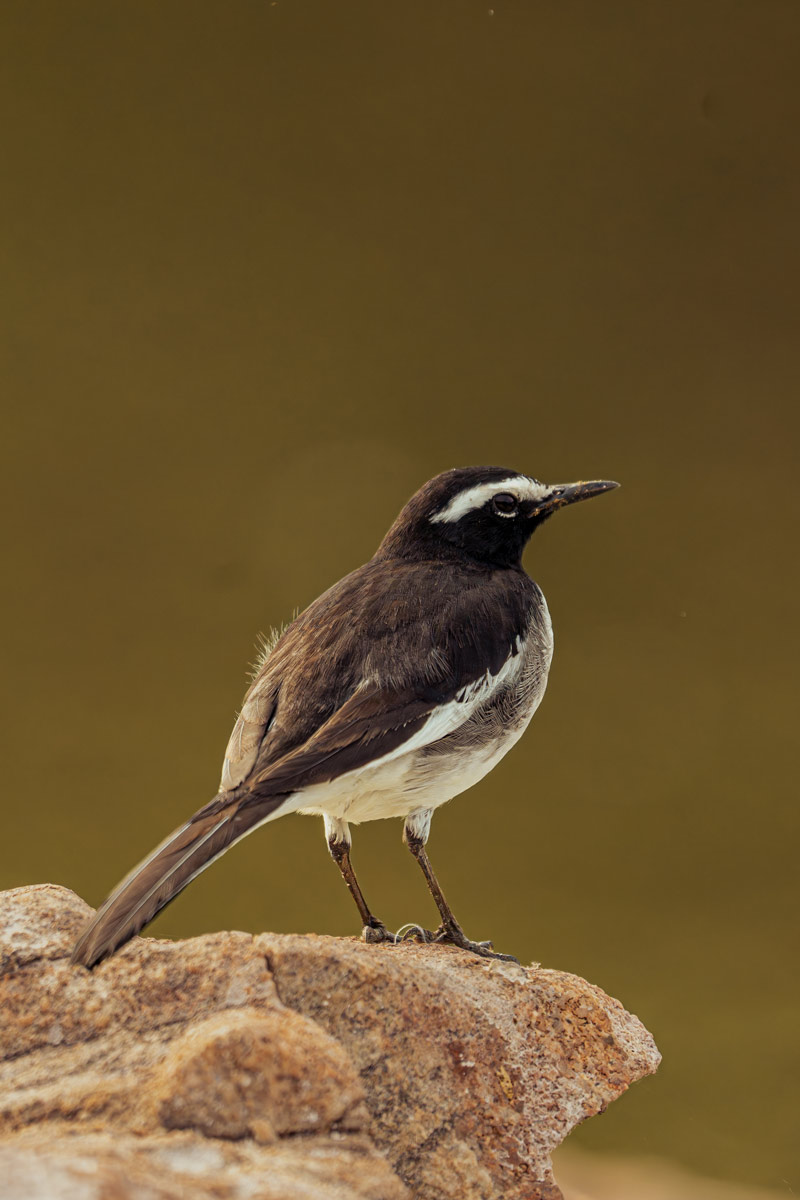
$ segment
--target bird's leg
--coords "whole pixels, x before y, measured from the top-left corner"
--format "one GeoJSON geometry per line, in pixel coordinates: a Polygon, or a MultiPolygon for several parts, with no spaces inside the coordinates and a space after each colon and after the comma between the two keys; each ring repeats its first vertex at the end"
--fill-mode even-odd
{"type": "Polygon", "coordinates": [[[324,815],[324,821],[326,838],[331,855],[339,868],[358,909],[362,923],[362,936],[365,941],[370,942],[394,941],[394,937],[379,920],[372,915],[365,900],[350,861],[351,836],[347,822],[324,815]]]}
{"type": "Polygon", "coordinates": [[[428,809],[409,814],[404,825],[403,839],[422,870],[431,893],[442,918],[442,923],[439,929],[432,937],[433,941],[450,943],[484,957],[488,957],[515,962],[519,961],[513,956],[497,953],[493,951],[491,942],[474,942],[467,938],[456,919],[435,876],[425,848],[430,829],[432,810],[428,809]]]}

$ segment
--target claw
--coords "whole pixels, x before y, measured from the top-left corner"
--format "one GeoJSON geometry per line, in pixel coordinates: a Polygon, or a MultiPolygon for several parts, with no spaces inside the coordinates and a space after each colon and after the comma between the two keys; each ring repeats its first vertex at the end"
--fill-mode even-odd
{"type": "Polygon", "coordinates": [[[518,963],[518,959],[512,955],[495,952],[491,941],[475,942],[469,940],[457,924],[441,924],[435,933],[413,922],[401,926],[395,934],[391,932],[381,923],[377,921],[373,924],[365,925],[362,931],[362,939],[369,944],[413,942],[423,944],[451,944],[482,957],[518,963]]]}
{"type": "Polygon", "coordinates": [[[495,952],[491,941],[477,942],[469,940],[455,921],[452,925],[443,923],[436,932],[434,940],[441,943],[452,944],[482,957],[512,962],[519,964],[519,960],[512,955],[495,952]]]}
{"type": "Polygon", "coordinates": [[[377,922],[373,925],[364,925],[362,932],[362,939],[369,944],[378,944],[386,942],[396,942],[396,935],[392,934],[381,922],[377,922]]]}
{"type": "Polygon", "coordinates": [[[424,943],[429,943],[435,941],[435,936],[431,931],[426,929],[415,923],[408,923],[400,927],[394,936],[395,942],[400,943],[404,941],[414,941],[424,943]]]}

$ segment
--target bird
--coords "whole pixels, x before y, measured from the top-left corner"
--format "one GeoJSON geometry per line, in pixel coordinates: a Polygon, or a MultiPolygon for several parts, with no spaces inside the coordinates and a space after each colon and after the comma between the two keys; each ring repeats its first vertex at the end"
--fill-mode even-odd
{"type": "Polygon", "coordinates": [[[80,933],[71,960],[90,969],[142,930],[191,881],[240,839],[268,822],[293,812],[322,816],[328,848],[357,907],[365,942],[380,943],[397,939],[369,908],[351,864],[351,825],[372,819],[403,818],[403,839],[421,869],[442,921],[437,931],[411,926],[415,940],[452,944],[483,957],[517,960],[494,950],[492,942],[470,940],[459,925],[434,874],[426,848],[434,810],[481,780],[519,740],[544,696],[553,650],[552,624],[543,592],[523,568],[521,556],[532,534],[558,510],[620,486],[608,479],[551,486],[518,471],[490,466],[449,469],[424,484],[403,507],[370,560],[332,586],[298,615],[266,650],[252,680],[228,742],[218,792],[125,877],[80,933]]]}

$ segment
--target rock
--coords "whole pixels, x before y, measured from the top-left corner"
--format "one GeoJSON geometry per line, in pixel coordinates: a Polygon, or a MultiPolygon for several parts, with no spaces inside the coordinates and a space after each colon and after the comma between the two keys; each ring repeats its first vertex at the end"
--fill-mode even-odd
{"type": "Polygon", "coordinates": [[[153,1096],[158,1122],[167,1129],[196,1129],[207,1137],[238,1138],[250,1136],[261,1142],[274,1142],[280,1134],[328,1132],[334,1128],[357,1130],[367,1128],[370,1118],[363,1102],[363,1089],[343,1048],[314,1022],[289,1009],[274,1009],[263,1014],[250,1007],[217,1013],[193,1025],[170,1045],[154,1076],[153,1096]]]}
{"type": "Polygon", "coordinates": [[[163,1200],[177,1197],[271,1200],[554,1200],[562,1195],[553,1178],[549,1155],[575,1125],[603,1108],[661,1061],[652,1039],[639,1021],[599,989],[570,974],[481,959],[449,946],[369,946],[355,940],[313,936],[214,934],[178,943],[139,937],[91,973],[68,962],[73,942],[92,910],[63,887],[42,885],[0,893],[0,1162],[6,1200],[163,1200]]]}

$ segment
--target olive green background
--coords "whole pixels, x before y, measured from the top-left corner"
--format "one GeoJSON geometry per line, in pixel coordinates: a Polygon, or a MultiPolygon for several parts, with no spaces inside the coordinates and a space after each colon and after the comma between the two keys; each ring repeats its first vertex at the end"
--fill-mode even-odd
{"type": "MultiPolygon", "coordinates": [[[[429,476],[453,465],[496,462],[553,481],[617,477],[623,490],[560,515],[535,537],[525,561],[548,595],[557,637],[549,694],[526,737],[488,779],[435,816],[430,855],[468,933],[598,982],[643,1018],[664,1052],[663,1069],[574,1136],[593,1149],[668,1155],[709,1173],[800,1189],[797,1134],[797,952],[796,659],[800,53],[800,7],[793,0],[657,2],[270,0],[6,0],[0,8],[2,114],[3,702],[5,789],[0,885],[63,882],[96,903],[137,859],[211,795],[257,637],[369,556],[402,503],[429,476]]],[[[294,817],[261,830],[197,880],[153,928],[178,937],[223,927],[356,933],[355,912],[323,844],[321,822],[294,817]]],[[[392,821],[357,829],[354,859],[370,902],[387,923],[435,919],[424,885],[392,821]]]]}

